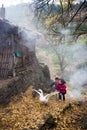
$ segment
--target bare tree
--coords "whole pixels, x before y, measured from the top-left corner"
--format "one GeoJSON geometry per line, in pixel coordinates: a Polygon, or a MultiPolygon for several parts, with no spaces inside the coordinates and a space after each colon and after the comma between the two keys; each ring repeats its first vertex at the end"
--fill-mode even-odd
{"type": "MultiPolygon", "coordinates": [[[[55,29],[54,25],[55,27],[55,24],[59,23],[63,26],[62,27],[66,28],[71,24],[69,23],[73,23],[75,20],[75,24],[77,20],[78,25],[75,30],[73,34],[77,35],[77,33],[75,33],[82,24],[84,24],[84,20],[85,22],[87,19],[87,14],[85,11],[84,16],[84,17],[81,18],[80,15],[77,14],[80,14],[85,9],[86,12],[87,11],[86,7],[87,1],[85,0],[79,4],[78,8],[76,9],[74,9],[73,1],[76,1],[74,0],[67,0],[67,5],[65,8],[64,5],[63,0],[59,0],[60,4],[60,11],[58,13],[58,17],[56,17],[55,22],[56,23],[51,24],[51,31],[53,31],[55,33],[60,33],[55,29]]],[[[50,11],[49,10],[49,4],[50,6],[49,2],[50,3],[53,5],[54,5],[55,1],[56,0],[36,0],[34,1],[35,5],[35,12],[38,13],[39,11],[40,15],[38,16],[41,16],[43,11],[44,9],[45,11],[45,7],[48,7],[48,16],[46,14],[46,18],[47,17],[49,17],[52,11],[53,6],[51,6],[52,7],[50,11]]],[[[80,35],[78,31],[78,36],[80,35]]],[[[85,31],[84,33],[86,33],[85,31]]]]}

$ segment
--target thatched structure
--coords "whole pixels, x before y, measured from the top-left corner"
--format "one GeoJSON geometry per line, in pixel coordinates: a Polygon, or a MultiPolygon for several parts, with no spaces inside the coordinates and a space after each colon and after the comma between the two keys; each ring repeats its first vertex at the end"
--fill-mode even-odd
{"type": "Polygon", "coordinates": [[[34,44],[35,40],[33,38],[32,42],[31,39],[28,39],[24,38],[23,34],[24,35],[25,33],[18,28],[18,27],[8,23],[9,22],[0,20],[0,78],[3,79],[9,78],[9,76],[13,76],[18,75],[18,73],[25,70],[27,65],[28,66],[34,62],[33,60],[34,58],[35,52],[35,48],[34,44]],[[31,43],[28,44],[31,45],[27,47],[26,46],[29,41],[30,40],[31,43]],[[31,49],[31,47],[29,47],[32,46],[33,49],[31,49]]]}
{"type": "Polygon", "coordinates": [[[39,39],[39,35],[34,33],[33,34],[31,30],[28,30],[29,37],[26,33],[27,30],[22,30],[18,27],[12,24],[5,20],[0,20],[0,104],[7,104],[10,100],[11,96],[16,95],[21,92],[25,91],[28,87],[32,85],[35,89],[40,88],[46,90],[49,85],[50,81],[50,77],[49,70],[47,66],[44,66],[44,64],[40,65],[36,57],[35,50],[35,42],[38,37],[39,39]]]}

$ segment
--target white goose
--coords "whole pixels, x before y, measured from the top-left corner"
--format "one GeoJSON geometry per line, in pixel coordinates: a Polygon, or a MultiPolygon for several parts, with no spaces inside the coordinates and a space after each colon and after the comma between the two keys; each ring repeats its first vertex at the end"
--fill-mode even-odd
{"type": "Polygon", "coordinates": [[[57,91],[53,92],[49,93],[51,94],[44,95],[42,90],[40,88],[38,91],[34,89],[32,90],[36,92],[40,95],[39,99],[42,103],[43,102],[47,103],[50,97],[57,94],[59,93],[57,91]]]}

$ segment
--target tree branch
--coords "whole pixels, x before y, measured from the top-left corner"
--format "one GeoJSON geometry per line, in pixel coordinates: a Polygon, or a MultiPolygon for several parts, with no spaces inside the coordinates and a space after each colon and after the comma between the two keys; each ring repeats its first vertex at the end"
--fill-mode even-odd
{"type": "Polygon", "coordinates": [[[79,11],[86,2],[86,0],[84,0],[84,1],[77,10],[70,20],[67,25],[71,22],[72,22],[72,21],[79,11]]]}

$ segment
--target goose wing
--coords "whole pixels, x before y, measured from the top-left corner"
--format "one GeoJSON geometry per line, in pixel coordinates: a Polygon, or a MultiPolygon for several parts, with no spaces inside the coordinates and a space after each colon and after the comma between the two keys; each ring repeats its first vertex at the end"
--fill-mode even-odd
{"type": "Polygon", "coordinates": [[[39,89],[38,91],[43,94],[43,93],[42,89],[39,89]]]}
{"type": "Polygon", "coordinates": [[[40,95],[42,94],[38,91],[34,89],[32,90],[34,91],[40,95]]]}
{"type": "Polygon", "coordinates": [[[45,95],[45,98],[49,98],[48,99],[52,96],[58,94],[58,92],[56,90],[55,92],[51,92],[50,94],[45,95]]]}

